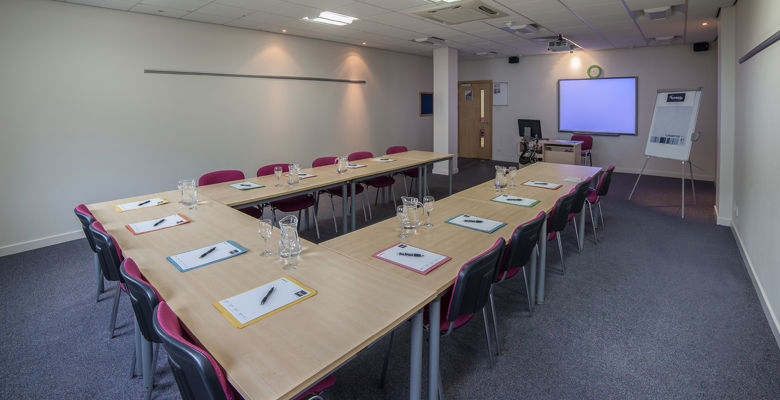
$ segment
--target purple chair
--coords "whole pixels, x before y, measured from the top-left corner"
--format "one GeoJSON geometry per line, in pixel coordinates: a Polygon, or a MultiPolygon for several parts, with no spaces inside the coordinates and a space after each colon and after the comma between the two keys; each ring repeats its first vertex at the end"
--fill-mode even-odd
{"type": "Polygon", "coordinates": [[[73,211],[81,223],[83,231],[90,247],[94,254],[94,261],[96,273],[97,289],[96,302],[99,302],[100,298],[100,294],[104,292],[104,281],[100,266],[99,255],[99,251],[95,244],[93,236],[88,227],[97,220],[85,204],[79,204],[73,211]]]}
{"type": "Polygon", "coordinates": [[[548,241],[557,238],[558,247],[561,260],[561,270],[554,271],[563,275],[566,271],[560,233],[568,225],[568,221],[572,208],[576,193],[576,186],[567,194],[559,198],[554,205],[548,217],[547,229],[548,235],[548,241]]]}
{"type": "MultiPolygon", "coordinates": [[[[338,228],[335,213],[335,206],[333,200],[333,195],[344,198],[341,187],[335,187],[323,190],[322,190],[317,193],[317,204],[319,204],[319,194],[326,193],[329,195],[331,202],[333,219],[335,231],[338,232],[338,228]]],[[[327,156],[325,157],[319,157],[312,162],[312,167],[314,168],[322,166],[334,166],[338,158],[336,157],[327,156]]],[[[364,186],[360,184],[356,184],[355,189],[355,194],[358,195],[363,193],[363,199],[362,203],[364,216],[364,220],[368,221],[368,217],[366,215],[366,196],[364,192],[365,190],[364,186]]],[[[349,185],[347,185],[346,196],[349,197],[351,193],[349,185]]],[[[368,210],[370,216],[371,213],[370,204],[368,210]]],[[[351,202],[350,207],[354,206],[351,202]]]]}
{"type": "Polygon", "coordinates": [[[154,310],[158,303],[162,301],[162,297],[158,292],[145,278],[136,264],[131,258],[126,258],[120,266],[120,273],[123,279],[135,315],[135,329],[140,332],[140,349],[144,385],[146,392],[146,400],[150,399],[153,388],[154,373],[157,363],[160,340],[153,327],[154,310]]]}
{"type": "MultiPolygon", "coordinates": [[[[306,210],[307,229],[309,218],[309,208],[316,206],[316,201],[313,195],[307,194],[270,202],[272,208],[275,224],[277,220],[276,211],[277,209],[283,212],[298,212],[298,219],[300,224],[302,210],[306,210]]],[[[274,175],[274,167],[281,167],[284,172],[289,172],[289,168],[288,164],[283,164],[277,163],[263,166],[258,169],[257,174],[258,177],[263,176],[274,175]]],[[[319,239],[320,235],[318,227],[317,216],[317,211],[315,207],[314,212],[314,222],[317,238],[319,239]]]]}
{"type": "Polygon", "coordinates": [[[117,282],[109,329],[109,338],[113,338],[114,334],[116,318],[119,301],[120,293],[125,290],[122,278],[119,271],[119,266],[124,259],[120,248],[114,237],[107,233],[100,222],[94,221],[89,228],[93,236],[96,247],[99,252],[99,259],[102,273],[104,278],[108,281],[113,282],[117,282]]]}
{"type": "MultiPolygon", "coordinates": [[[[364,180],[363,182],[369,186],[375,187],[377,189],[377,193],[375,201],[375,205],[378,203],[379,193],[380,189],[385,190],[389,187],[393,199],[394,207],[397,207],[393,187],[395,180],[389,175],[387,176],[381,176],[364,180]]],[[[369,158],[373,158],[373,154],[370,152],[365,151],[361,152],[357,152],[351,153],[348,157],[348,161],[355,161],[369,158]]]]}
{"type": "MultiPolygon", "coordinates": [[[[203,186],[245,179],[245,176],[243,172],[239,170],[220,170],[207,173],[200,177],[198,185],[203,186]]],[[[242,208],[238,210],[257,219],[262,218],[263,211],[261,207],[255,206],[248,207],[242,208]]]]}
{"type": "Polygon", "coordinates": [[[576,141],[582,141],[581,152],[581,156],[583,159],[587,157],[589,162],[589,165],[592,166],[592,157],[591,152],[592,148],[593,140],[592,136],[588,135],[572,135],[571,140],[576,141]]]}
{"type": "MultiPolygon", "coordinates": [[[[162,342],[168,354],[168,359],[181,395],[184,400],[225,400],[240,399],[241,397],[229,383],[222,368],[208,352],[196,343],[194,339],[186,333],[178,318],[165,301],[161,301],[156,307],[154,315],[154,330],[162,342]]],[[[299,400],[318,394],[335,383],[335,378],[331,374],[295,399],[299,400]]]]}
{"type": "MultiPolygon", "coordinates": [[[[415,185],[416,180],[419,179],[419,172],[417,168],[411,168],[395,174],[396,175],[401,174],[404,179],[404,185],[405,193],[408,197],[408,193],[413,191],[416,186],[415,185]],[[410,184],[410,188],[411,189],[407,190],[406,179],[408,176],[411,180],[410,184]]],[[[398,153],[407,152],[408,150],[406,146],[392,146],[387,149],[386,154],[394,154],[398,153]]],[[[426,193],[428,192],[428,188],[426,186],[426,193]]]]}
{"type": "MultiPolygon", "coordinates": [[[[602,228],[604,225],[603,214],[601,206],[601,196],[605,196],[608,192],[611,181],[611,177],[615,167],[614,165],[610,165],[604,173],[602,174],[595,187],[590,187],[586,195],[585,200],[588,205],[595,238],[597,225],[594,217],[592,205],[597,203],[599,208],[598,212],[601,222],[602,228]]],[[[598,242],[597,237],[596,240],[598,242]]]]}
{"type": "MultiPolygon", "coordinates": [[[[513,232],[507,245],[506,250],[499,266],[496,283],[501,283],[517,274],[518,272],[522,272],[527,298],[529,311],[533,312],[533,302],[529,288],[529,283],[526,268],[529,260],[534,252],[538,254],[538,242],[541,229],[547,215],[543,210],[537,216],[517,227],[513,232]]],[[[495,317],[494,305],[492,295],[491,298],[491,309],[495,317]]]]}

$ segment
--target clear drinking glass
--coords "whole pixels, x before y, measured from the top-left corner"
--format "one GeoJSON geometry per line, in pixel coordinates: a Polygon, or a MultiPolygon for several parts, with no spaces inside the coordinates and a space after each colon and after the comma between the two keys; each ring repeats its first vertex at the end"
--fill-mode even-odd
{"type": "Polygon", "coordinates": [[[274,168],[274,173],[277,179],[277,184],[274,186],[279,187],[283,186],[282,185],[281,182],[281,178],[283,170],[283,168],[279,166],[275,167],[274,168]]]}
{"type": "Polygon", "coordinates": [[[512,188],[516,188],[515,179],[517,172],[517,167],[512,166],[508,168],[509,182],[509,187],[512,188]]]}
{"type": "Polygon", "coordinates": [[[188,180],[179,180],[177,185],[179,193],[180,193],[180,198],[179,203],[183,203],[183,193],[184,183],[188,180]]]}
{"type": "Polygon", "coordinates": [[[197,209],[198,198],[197,193],[197,182],[193,179],[190,179],[182,181],[182,191],[181,189],[182,197],[181,203],[192,210],[197,209]]]}
{"type": "Polygon", "coordinates": [[[263,239],[265,244],[264,246],[264,250],[260,255],[266,257],[274,255],[268,248],[268,242],[273,232],[273,225],[271,219],[259,219],[259,226],[258,231],[260,235],[263,239]]]}
{"type": "Polygon", "coordinates": [[[398,206],[397,209],[397,216],[399,220],[401,232],[398,237],[403,239],[408,237],[405,230],[406,226],[408,225],[407,220],[406,214],[404,206],[398,206]]]}
{"type": "Polygon", "coordinates": [[[432,196],[424,196],[423,199],[423,210],[425,211],[426,215],[426,221],[424,225],[424,226],[428,228],[433,227],[433,225],[430,221],[430,215],[434,208],[434,197],[432,196]]]}

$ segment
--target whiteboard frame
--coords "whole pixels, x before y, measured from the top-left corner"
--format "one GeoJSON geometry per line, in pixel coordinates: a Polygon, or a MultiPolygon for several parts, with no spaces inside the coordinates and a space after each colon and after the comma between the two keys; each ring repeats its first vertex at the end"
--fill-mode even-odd
{"type": "Polygon", "coordinates": [[[559,132],[576,134],[583,133],[595,136],[616,136],[620,135],[639,136],[639,116],[638,112],[639,104],[639,76],[619,76],[617,77],[610,77],[588,78],[583,79],[579,78],[563,79],[559,79],[557,82],[557,123],[559,132]],[[561,130],[561,97],[560,93],[561,81],[589,81],[613,79],[628,79],[629,77],[635,80],[635,96],[634,101],[635,105],[634,114],[634,118],[635,122],[634,127],[634,133],[620,132],[592,131],[561,130]]]}

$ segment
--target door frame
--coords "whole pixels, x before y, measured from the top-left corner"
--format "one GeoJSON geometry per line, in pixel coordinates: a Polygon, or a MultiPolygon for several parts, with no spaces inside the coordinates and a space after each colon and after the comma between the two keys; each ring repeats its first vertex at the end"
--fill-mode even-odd
{"type": "Polygon", "coordinates": [[[460,89],[462,84],[489,84],[490,89],[487,95],[491,96],[490,106],[486,111],[486,119],[488,122],[488,127],[486,134],[485,141],[490,153],[488,160],[492,160],[493,158],[492,136],[493,132],[493,116],[492,93],[493,80],[467,80],[461,81],[459,80],[457,84],[458,118],[458,144],[460,144],[461,135],[460,108],[460,89]]]}

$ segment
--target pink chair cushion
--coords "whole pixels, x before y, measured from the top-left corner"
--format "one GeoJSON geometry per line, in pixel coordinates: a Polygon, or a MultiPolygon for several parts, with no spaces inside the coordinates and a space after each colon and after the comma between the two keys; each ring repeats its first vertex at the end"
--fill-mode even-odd
{"type": "Polygon", "coordinates": [[[582,141],[581,149],[584,150],[588,150],[592,149],[593,138],[589,135],[572,135],[571,140],[574,141],[582,141]]]}
{"type": "Polygon", "coordinates": [[[292,212],[302,210],[314,206],[315,202],[314,198],[309,195],[303,195],[285,199],[272,202],[271,201],[271,205],[277,209],[284,212],[292,212]]]}
{"type": "Polygon", "coordinates": [[[367,184],[374,187],[384,187],[391,186],[396,182],[393,178],[389,176],[382,176],[374,178],[368,179],[364,181],[367,184]]]}
{"type": "Polygon", "coordinates": [[[199,180],[199,186],[202,186],[220,183],[244,179],[245,177],[244,173],[239,170],[221,170],[208,173],[201,176],[199,180]]]}
{"type": "MultiPolygon", "coordinates": [[[[334,188],[326,189],[326,193],[327,192],[335,196],[342,197],[342,188],[340,187],[336,187],[334,188]]],[[[356,184],[355,188],[355,194],[359,194],[363,192],[365,189],[362,185],[358,184],[356,184]]],[[[350,185],[347,185],[347,191],[346,189],[347,196],[349,196],[351,192],[351,190],[350,185]]]]}
{"type": "Polygon", "coordinates": [[[404,152],[407,152],[408,150],[406,146],[392,146],[388,148],[386,152],[388,154],[392,154],[404,152]]]}
{"type": "Polygon", "coordinates": [[[264,166],[258,169],[257,174],[258,177],[262,176],[273,175],[274,173],[274,168],[278,166],[278,167],[282,167],[282,171],[285,172],[289,172],[289,164],[286,164],[279,163],[275,164],[272,164],[264,166]]]}
{"type": "Polygon", "coordinates": [[[336,163],[337,157],[333,157],[327,156],[325,157],[320,157],[316,159],[312,162],[312,167],[328,166],[328,165],[332,166],[336,163]]]}
{"type": "Polygon", "coordinates": [[[591,203],[595,203],[598,199],[598,190],[588,190],[588,191],[586,195],[586,200],[591,203]]]}
{"type": "Polygon", "coordinates": [[[128,258],[124,260],[124,268],[127,273],[134,278],[139,281],[146,285],[152,289],[156,295],[159,301],[163,301],[163,299],[159,292],[156,289],[156,288],[149,283],[141,272],[137,265],[132,258],[128,258]]]}
{"type": "Polygon", "coordinates": [[[92,224],[97,230],[107,235],[111,238],[117,252],[120,261],[124,259],[121,249],[116,240],[113,236],[107,233],[107,232],[99,221],[96,221],[92,223],[92,224]]]}
{"type": "Polygon", "coordinates": [[[230,400],[235,400],[233,389],[229,384],[222,368],[208,352],[192,343],[189,336],[183,330],[179,320],[175,314],[165,302],[161,301],[158,305],[156,315],[158,321],[163,330],[169,335],[196,351],[204,355],[209,361],[216,373],[218,379],[227,399],[230,400]]]}
{"type": "Polygon", "coordinates": [[[354,152],[349,155],[348,158],[349,161],[354,161],[373,157],[373,154],[370,152],[354,152]]]}
{"type": "Polygon", "coordinates": [[[242,208],[237,210],[255,218],[261,218],[262,214],[262,210],[258,207],[256,206],[252,206],[250,207],[242,208]]]}
{"type": "Polygon", "coordinates": [[[88,215],[94,219],[96,218],[94,216],[85,204],[80,204],[76,207],[76,211],[82,214],[88,215]]]}

